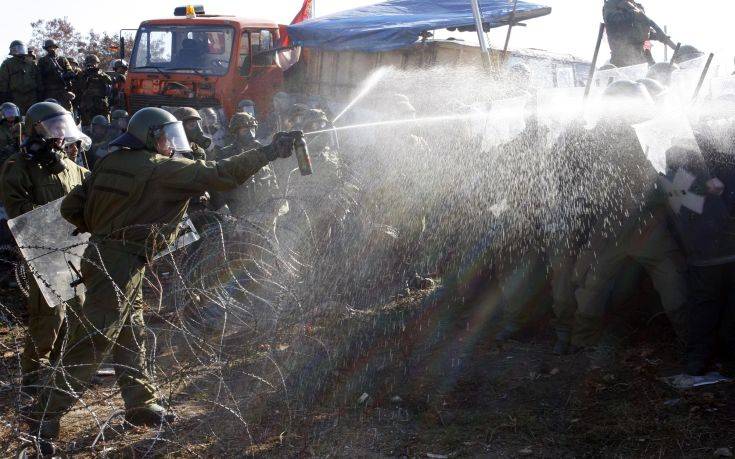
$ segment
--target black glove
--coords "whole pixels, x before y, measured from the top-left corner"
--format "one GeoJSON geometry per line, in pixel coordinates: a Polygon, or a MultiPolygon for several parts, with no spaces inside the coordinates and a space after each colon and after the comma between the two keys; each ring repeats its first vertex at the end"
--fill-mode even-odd
{"type": "Polygon", "coordinates": [[[293,155],[294,149],[294,141],[302,135],[301,131],[293,131],[291,132],[279,132],[274,135],[273,140],[271,144],[262,148],[261,151],[265,154],[269,161],[273,161],[279,158],[287,158],[293,155]]]}

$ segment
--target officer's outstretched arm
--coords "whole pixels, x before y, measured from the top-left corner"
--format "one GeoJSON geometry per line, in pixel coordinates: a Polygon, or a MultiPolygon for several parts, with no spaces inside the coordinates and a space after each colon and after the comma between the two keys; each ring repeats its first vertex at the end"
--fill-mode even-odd
{"type": "Polygon", "coordinates": [[[205,191],[229,191],[244,183],[247,179],[256,174],[259,170],[270,162],[280,158],[286,158],[292,155],[296,135],[292,133],[277,133],[271,145],[242,153],[220,161],[195,161],[179,159],[172,159],[162,163],[155,175],[155,179],[163,181],[163,187],[171,193],[171,197],[183,198],[196,196],[205,191]]]}
{"type": "Polygon", "coordinates": [[[258,150],[254,150],[219,161],[194,161],[186,159],[171,159],[160,165],[152,180],[160,180],[163,188],[169,193],[169,198],[178,199],[190,198],[198,195],[208,190],[219,191],[228,191],[234,189],[256,173],[269,162],[266,156],[258,150]]]}
{"type": "Polygon", "coordinates": [[[65,219],[75,226],[80,232],[85,233],[89,231],[84,220],[84,210],[87,199],[87,189],[89,181],[88,177],[82,184],[75,187],[70,193],[66,195],[61,204],[60,212],[63,218],[65,219]]]}

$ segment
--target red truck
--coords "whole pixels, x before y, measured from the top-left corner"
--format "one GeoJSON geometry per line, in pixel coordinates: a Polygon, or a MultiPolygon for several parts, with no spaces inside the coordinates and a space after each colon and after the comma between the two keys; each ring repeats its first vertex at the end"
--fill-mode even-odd
{"type": "Polygon", "coordinates": [[[279,64],[279,25],[273,22],[246,19],[229,16],[205,14],[202,8],[189,6],[176,9],[174,18],[143,21],[137,31],[126,84],[127,107],[131,113],[148,106],[188,106],[199,109],[209,107],[222,110],[228,119],[235,111],[239,102],[246,99],[254,101],[261,115],[266,115],[270,108],[273,95],[283,87],[283,72],[279,64]]]}

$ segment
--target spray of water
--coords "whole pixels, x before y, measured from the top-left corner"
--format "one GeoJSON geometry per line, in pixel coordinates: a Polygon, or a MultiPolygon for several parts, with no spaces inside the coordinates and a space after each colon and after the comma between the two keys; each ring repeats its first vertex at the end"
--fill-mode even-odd
{"type": "MultiPolygon", "coordinates": [[[[613,234],[633,217],[639,217],[651,181],[646,161],[635,155],[636,135],[599,126],[590,131],[578,115],[584,107],[578,93],[538,90],[536,112],[530,112],[513,82],[497,79],[478,69],[439,69],[389,72],[362,88],[365,94],[351,103],[351,125],[338,128],[341,151],[312,151],[315,174],[305,179],[293,173],[293,163],[277,160],[234,195],[217,196],[233,203],[233,217],[191,215],[205,226],[202,242],[151,270],[145,282],[148,317],[149,366],[173,406],[190,399],[207,408],[196,424],[207,427],[181,436],[203,444],[216,437],[243,448],[294,429],[311,407],[352,406],[361,394],[430,393],[406,379],[432,355],[457,361],[486,329],[504,320],[503,304],[542,289],[544,277],[529,274],[541,252],[579,250],[578,236],[592,220],[597,231],[613,234]],[[449,298],[470,296],[473,284],[485,286],[501,278],[502,295],[489,296],[467,326],[464,340],[451,339],[452,308],[429,306],[385,311],[380,306],[410,288],[413,274],[430,275],[443,283],[449,298]],[[417,118],[397,117],[377,95],[405,94],[420,114],[417,118]]],[[[104,398],[85,398],[85,410],[100,416],[100,423],[88,418],[85,434],[96,441],[79,447],[95,455],[109,448],[107,430],[119,426],[104,398]]],[[[453,385],[452,371],[438,371],[436,385],[453,385]]],[[[145,449],[155,447],[135,437],[126,441],[145,449]]],[[[218,444],[202,455],[222,454],[218,444]]],[[[1,420],[8,426],[22,424],[6,417],[1,420]]]]}
{"type": "Polygon", "coordinates": [[[360,90],[357,94],[333,120],[332,122],[335,123],[347,113],[359,102],[371,92],[385,76],[389,72],[390,68],[388,67],[381,67],[372,73],[365,81],[360,90]]]}

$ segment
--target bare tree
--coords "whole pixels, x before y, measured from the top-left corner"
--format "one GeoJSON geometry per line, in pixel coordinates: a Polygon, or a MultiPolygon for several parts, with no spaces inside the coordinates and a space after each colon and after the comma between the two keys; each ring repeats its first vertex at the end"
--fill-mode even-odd
{"type": "MultiPolygon", "coordinates": [[[[40,52],[46,39],[54,39],[59,46],[61,55],[73,58],[81,63],[86,55],[95,54],[100,58],[101,68],[108,69],[112,61],[119,58],[119,38],[115,35],[105,31],[99,32],[91,30],[85,35],[81,34],[66,17],[47,20],[40,19],[31,23],[32,35],[28,45],[40,52]]],[[[128,45],[125,58],[129,60],[132,49],[128,45]]]]}

